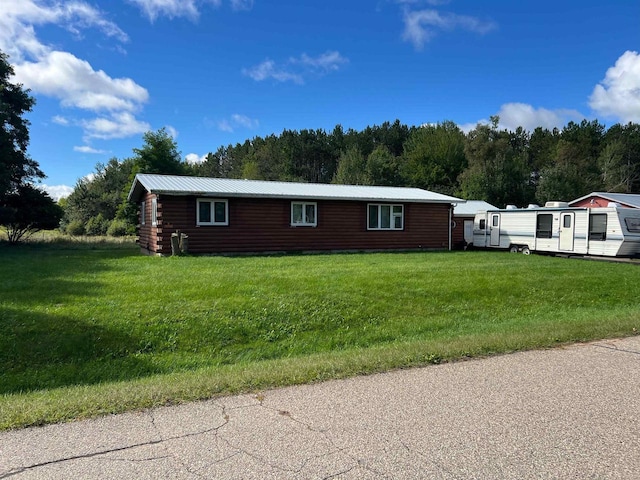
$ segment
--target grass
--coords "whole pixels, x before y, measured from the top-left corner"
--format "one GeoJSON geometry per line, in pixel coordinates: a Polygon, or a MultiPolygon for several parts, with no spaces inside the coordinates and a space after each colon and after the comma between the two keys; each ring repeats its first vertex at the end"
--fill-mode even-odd
{"type": "Polygon", "coordinates": [[[609,337],[632,335],[640,328],[640,287],[638,266],[486,252],[478,252],[250,257],[143,257],[132,244],[55,245],[0,246],[0,429],[17,428],[247,391],[459,359],[609,337]]]}

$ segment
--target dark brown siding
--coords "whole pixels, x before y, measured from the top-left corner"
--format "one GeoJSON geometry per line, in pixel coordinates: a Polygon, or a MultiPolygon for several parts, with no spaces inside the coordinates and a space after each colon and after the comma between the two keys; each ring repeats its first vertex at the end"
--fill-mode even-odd
{"type": "MultiPolygon", "coordinates": [[[[158,200],[158,239],[156,248],[151,247],[150,251],[170,255],[170,235],[178,230],[189,236],[189,253],[228,253],[343,250],[414,249],[448,249],[449,204],[404,204],[405,226],[404,231],[366,231],[367,203],[352,201],[318,201],[318,227],[290,227],[291,200],[266,199],[229,198],[229,226],[196,226],[196,196],[171,196],[161,195],[158,200]]],[[[141,231],[141,245],[144,240],[141,231]]]]}
{"type": "Polygon", "coordinates": [[[152,208],[152,200],[156,196],[147,192],[144,197],[138,203],[138,221],[139,243],[141,248],[148,253],[152,254],[156,252],[157,241],[156,236],[156,227],[152,226],[151,216],[152,208]],[[141,211],[142,201],[145,201],[145,225],[141,225],[141,211]]]}
{"type": "Polygon", "coordinates": [[[472,220],[473,222],[475,215],[469,216],[454,216],[452,224],[452,247],[455,249],[459,249],[463,248],[465,244],[464,237],[464,220],[472,220]]]}

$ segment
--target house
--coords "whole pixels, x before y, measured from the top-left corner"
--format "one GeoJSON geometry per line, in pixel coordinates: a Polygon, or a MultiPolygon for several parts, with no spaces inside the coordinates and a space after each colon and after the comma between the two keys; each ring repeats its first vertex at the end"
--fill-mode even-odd
{"type": "Polygon", "coordinates": [[[452,205],[465,201],[456,198],[416,188],[294,183],[147,174],[137,174],[127,198],[139,204],[139,244],[146,254],[171,255],[171,234],[179,232],[188,236],[189,253],[205,254],[322,251],[419,250],[451,249],[452,205]]]}
{"type": "Polygon", "coordinates": [[[597,192],[593,192],[585,196],[569,202],[569,206],[574,207],[600,208],[607,207],[611,203],[616,203],[626,208],[636,208],[640,209],[640,194],[627,194],[619,193],[597,192]]]}
{"type": "Polygon", "coordinates": [[[452,245],[456,248],[463,248],[473,242],[473,226],[475,215],[478,211],[495,210],[496,207],[484,201],[472,200],[467,200],[466,202],[455,205],[453,212],[453,220],[451,225],[452,229],[452,245]]]}

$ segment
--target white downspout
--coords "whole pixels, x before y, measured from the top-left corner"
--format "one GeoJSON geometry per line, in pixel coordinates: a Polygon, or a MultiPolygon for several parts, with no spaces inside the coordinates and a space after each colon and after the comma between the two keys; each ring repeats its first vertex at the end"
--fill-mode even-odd
{"type": "Polygon", "coordinates": [[[452,249],[452,213],[454,206],[453,204],[450,204],[449,211],[448,235],[448,250],[451,251],[452,249]]]}

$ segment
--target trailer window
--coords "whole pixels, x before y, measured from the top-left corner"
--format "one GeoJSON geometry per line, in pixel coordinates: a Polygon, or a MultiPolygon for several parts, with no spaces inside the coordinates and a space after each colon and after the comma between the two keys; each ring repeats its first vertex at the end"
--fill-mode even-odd
{"type": "Polygon", "coordinates": [[[590,219],[589,240],[603,241],[606,240],[607,222],[607,214],[590,214],[590,219]]]}
{"type": "Polygon", "coordinates": [[[479,229],[481,230],[485,230],[486,226],[486,222],[485,219],[480,219],[479,224],[479,229]]]}
{"type": "Polygon", "coordinates": [[[640,233],[640,218],[625,218],[625,220],[626,226],[628,231],[634,233],[640,233]]]}
{"type": "Polygon", "coordinates": [[[553,214],[539,214],[537,218],[536,235],[537,238],[552,238],[553,214]]]}

